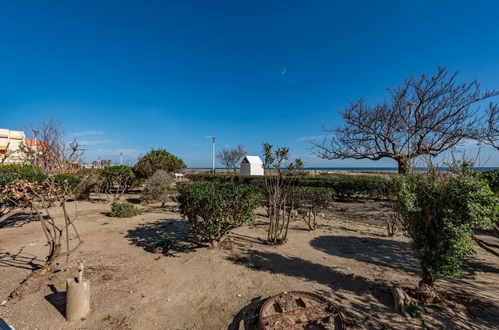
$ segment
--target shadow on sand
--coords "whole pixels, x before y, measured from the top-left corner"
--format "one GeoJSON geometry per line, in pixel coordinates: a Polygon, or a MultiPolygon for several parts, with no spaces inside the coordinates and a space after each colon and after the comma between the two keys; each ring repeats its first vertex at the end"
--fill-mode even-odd
{"type": "Polygon", "coordinates": [[[418,261],[411,257],[411,251],[408,243],[387,239],[367,237],[341,236],[320,236],[313,239],[310,243],[311,246],[330,255],[353,259],[364,262],[375,264],[379,266],[388,267],[399,269],[409,273],[419,274],[420,270],[418,261]]]}
{"type": "Polygon", "coordinates": [[[174,219],[163,219],[154,222],[141,224],[135,228],[128,231],[125,237],[128,238],[131,243],[144,249],[149,252],[153,252],[153,244],[158,241],[168,239],[168,249],[163,249],[162,254],[170,257],[176,253],[192,251],[199,247],[199,245],[192,243],[190,237],[190,230],[188,222],[174,219]]]}
{"type": "Polygon", "coordinates": [[[0,252],[0,267],[4,268],[8,268],[12,267],[16,268],[25,269],[33,271],[42,268],[43,261],[38,259],[33,254],[23,253],[23,249],[21,249],[16,253],[4,252],[0,252]]]}
{"type": "MultiPolygon", "coordinates": [[[[443,309],[433,306],[426,309],[424,320],[407,320],[395,313],[392,296],[387,293],[385,284],[362,276],[344,273],[343,268],[318,263],[276,251],[263,251],[251,248],[247,248],[227,257],[231,261],[256,271],[280,274],[326,285],[331,289],[318,292],[335,303],[359,326],[370,328],[386,328],[407,329],[421,326],[431,328],[493,328],[498,325],[497,304],[471,290],[461,292],[448,284],[443,284],[439,290],[443,291],[448,301],[464,302],[465,314],[454,312],[452,302],[443,309]]],[[[387,239],[341,236],[320,236],[309,242],[312,247],[333,255],[406,271],[419,276],[419,263],[411,257],[408,244],[387,239]]],[[[237,329],[240,323],[246,329],[253,329],[251,319],[261,299],[257,297],[240,311],[230,324],[229,329],[237,329]]]]}
{"type": "MultiPolygon", "coordinates": [[[[0,222],[0,229],[10,227],[21,227],[26,224],[31,223],[29,222],[39,221],[39,220],[36,214],[27,213],[23,212],[18,213],[14,214],[0,222]]],[[[47,215],[44,217],[48,219],[47,215]]]]}
{"type": "Polygon", "coordinates": [[[48,285],[52,292],[52,293],[46,296],[45,297],[46,300],[55,307],[57,311],[64,317],[65,317],[66,307],[66,292],[62,292],[58,291],[56,287],[54,285],[50,284],[51,285],[48,285]]]}

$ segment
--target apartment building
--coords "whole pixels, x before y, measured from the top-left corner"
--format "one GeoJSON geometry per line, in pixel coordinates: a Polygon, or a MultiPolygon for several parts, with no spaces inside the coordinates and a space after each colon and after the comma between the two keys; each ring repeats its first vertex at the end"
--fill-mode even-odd
{"type": "Polygon", "coordinates": [[[21,152],[21,145],[25,144],[25,135],[23,131],[18,131],[7,129],[0,129],[0,163],[7,164],[19,164],[24,162],[24,158],[21,152]]]}

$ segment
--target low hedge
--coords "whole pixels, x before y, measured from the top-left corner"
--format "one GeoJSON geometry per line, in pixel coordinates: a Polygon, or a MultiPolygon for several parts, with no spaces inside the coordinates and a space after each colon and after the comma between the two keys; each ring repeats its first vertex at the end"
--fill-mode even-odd
{"type": "Polygon", "coordinates": [[[26,180],[32,182],[38,182],[43,181],[46,177],[43,172],[42,168],[25,165],[12,165],[0,165],[0,188],[14,181],[19,179],[26,180]]]}
{"type": "MultiPolygon", "coordinates": [[[[291,180],[292,186],[311,187],[318,187],[327,188],[333,190],[336,198],[341,200],[362,199],[381,199],[388,198],[393,188],[392,181],[378,176],[343,175],[339,174],[324,176],[287,176],[284,180],[291,180]]],[[[248,184],[264,186],[264,178],[261,176],[237,176],[225,174],[188,174],[187,178],[195,182],[217,182],[224,183],[229,182],[243,184],[248,184]]]]}
{"type": "Polygon", "coordinates": [[[499,193],[499,169],[491,169],[481,172],[481,174],[482,178],[486,180],[488,183],[490,187],[495,193],[499,193]]]}

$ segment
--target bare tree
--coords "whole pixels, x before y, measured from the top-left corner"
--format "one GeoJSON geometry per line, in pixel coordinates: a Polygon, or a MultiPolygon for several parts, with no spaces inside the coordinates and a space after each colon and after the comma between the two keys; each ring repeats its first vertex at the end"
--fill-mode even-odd
{"type": "Polygon", "coordinates": [[[36,145],[31,145],[23,144],[20,149],[24,156],[26,163],[41,166],[44,170],[46,174],[50,174],[73,169],[74,165],[78,163],[83,155],[83,150],[76,139],[69,143],[64,142],[65,135],[62,126],[58,120],[54,118],[50,118],[41,122],[38,130],[40,134],[38,139],[36,145]]]}
{"type": "Polygon", "coordinates": [[[484,140],[488,143],[494,148],[499,150],[499,106],[496,104],[490,103],[489,107],[487,111],[487,127],[486,125],[484,140]]]}
{"type": "Polygon", "coordinates": [[[231,168],[236,175],[236,173],[238,164],[241,162],[242,158],[246,155],[246,151],[244,150],[244,146],[239,145],[235,148],[231,149],[224,149],[220,151],[216,157],[222,165],[226,168],[227,172],[229,172],[231,168]]]}
{"type": "Polygon", "coordinates": [[[332,134],[320,141],[313,141],[315,153],[320,157],[326,159],[344,159],[348,158],[378,160],[385,158],[391,158],[397,162],[400,173],[407,173],[410,169],[411,159],[424,155],[435,156],[454,147],[461,141],[468,138],[477,139],[480,134],[477,124],[478,120],[476,116],[478,108],[476,103],[499,94],[496,90],[481,91],[478,81],[459,84],[455,81],[457,73],[449,75],[444,67],[439,67],[436,73],[431,77],[425,74],[418,78],[412,75],[394,90],[388,89],[392,100],[372,106],[366,104],[363,99],[349,105],[341,113],[345,122],[343,126],[324,130],[332,134]]]}
{"type": "Polygon", "coordinates": [[[25,180],[17,180],[5,186],[2,192],[1,199],[2,203],[12,205],[18,208],[28,208],[32,210],[39,221],[42,230],[47,240],[47,245],[49,250],[43,267],[32,272],[10,295],[11,298],[20,298],[25,294],[40,286],[35,284],[46,278],[55,271],[60,257],[65,256],[67,263],[69,255],[75,251],[83,242],[74,223],[77,218],[76,208],[74,215],[70,214],[67,205],[67,200],[72,196],[74,191],[68,181],[58,182],[52,176],[40,183],[36,182],[29,182],[25,180]],[[63,213],[61,217],[56,217],[52,212],[51,204],[58,203],[62,209],[63,213]]]}

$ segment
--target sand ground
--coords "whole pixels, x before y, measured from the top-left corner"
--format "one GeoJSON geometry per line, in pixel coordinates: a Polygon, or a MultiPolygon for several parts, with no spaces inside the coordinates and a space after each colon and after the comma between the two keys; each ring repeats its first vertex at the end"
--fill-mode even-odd
{"type": "MultiPolygon", "coordinates": [[[[266,224],[262,209],[253,226],[244,226],[233,231],[223,248],[215,250],[206,247],[196,248],[188,242],[189,229],[173,206],[163,209],[155,205],[139,206],[144,212],[136,217],[124,219],[113,218],[106,215],[111,205],[97,199],[92,202],[80,202],[78,224],[85,243],[38,292],[26,296],[19,302],[8,302],[0,308],[0,316],[17,329],[244,329],[258,301],[282,291],[303,290],[324,295],[342,308],[359,328],[391,328],[395,329],[442,328],[491,329],[499,327],[499,260],[477,247],[477,254],[467,259],[463,277],[439,281],[438,289],[456,300],[455,306],[444,305],[426,308],[422,319],[406,319],[394,312],[392,297],[385,291],[386,285],[416,286],[419,280],[419,264],[411,257],[407,239],[401,233],[391,238],[386,236],[382,215],[391,211],[385,202],[335,203],[334,208],[319,220],[319,228],[310,232],[300,220],[293,221],[287,243],[277,247],[265,245],[266,224]],[[84,261],[92,292],[91,313],[86,319],[69,323],[64,319],[65,279],[76,275],[77,260],[84,261]],[[152,241],[169,236],[177,243],[167,255],[151,253],[152,241]]],[[[5,300],[10,292],[34,269],[40,265],[48,250],[38,221],[13,221],[0,227],[0,301],[5,300]]],[[[129,201],[136,202],[137,196],[128,195],[129,201]]]]}

